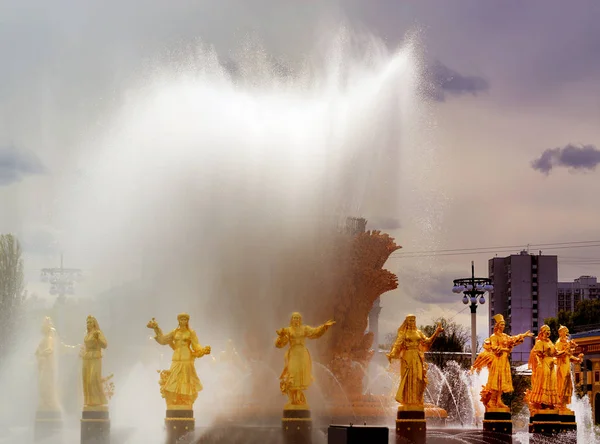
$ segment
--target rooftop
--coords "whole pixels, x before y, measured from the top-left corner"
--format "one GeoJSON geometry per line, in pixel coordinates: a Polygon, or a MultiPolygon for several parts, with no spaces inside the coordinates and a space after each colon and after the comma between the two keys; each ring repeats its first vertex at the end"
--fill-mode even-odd
{"type": "Polygon", "coordinates": [[[600,336],[600,327],[599,329],[595,329],[582,332],[578,333],[574,333],[570,336],[575,339],[576,338],[584,338],[589,337],[600,336]]]}

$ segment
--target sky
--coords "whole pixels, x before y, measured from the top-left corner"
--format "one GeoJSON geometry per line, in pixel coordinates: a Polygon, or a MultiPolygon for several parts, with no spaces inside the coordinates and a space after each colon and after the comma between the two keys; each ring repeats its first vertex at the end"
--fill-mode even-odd
{"type": "MultiPolygon", "coordinates": [[[[65,222],[70,216],[59,211],[67,188],[76,186],[79,170],[77,153],[125,96],[142,68],[166,53],[202,43],[212,46],[225,59],[250,35],[259,37],[267,53],[293,63],[319,45],[326,31],[343,23],[348,29],[382,39],[391,51],[416,34],[426,72],[436,87],[427,94],[430,143],[436,147],[430,157],[428,198],[416,215],[391,208],[389,213],[361,214],[370,220],[368,227],[387,231],[404,248],[389,259],[385,267],[399,275],[399,288],[382,297],[381,334],[394,331],[406,316],[406,298],[422,323],[443,314],[469,326],[467,310],[451,291],[452,279],[469,276],[471,261],[475,261],[476,275],[487,276],[487,262],[494,252],[412,258],[411,251],[517,246],[559,255],[559,280],[571,280],[581,275],[599,275],[600,248],[548,250],[535,245],[600,239],[598,224],[600,209],[593,197],[600,192],[600,126],[600,4],[595,0],[532,0],[524,3],[514,0],[422,0],[252,1],[242,0],[162,2],[158,0],[93,2],[2,0],[0,8],[0,232],[16,232],[23,241],[29,291],[44,297],[48,286],[38,281],[39,269],[59,265],[59,251],[64,251],[66,266],[82,267],[90,277],[79,293],[90,296],[130,277],[116,274],[94,278],[93,260],[69,250],[65,222]],[[433,224],[433,239],[424,239],[421,224],[433,224]]],[[[487,331],[487,306],[478,315],[478,331],[487,331]]]]}

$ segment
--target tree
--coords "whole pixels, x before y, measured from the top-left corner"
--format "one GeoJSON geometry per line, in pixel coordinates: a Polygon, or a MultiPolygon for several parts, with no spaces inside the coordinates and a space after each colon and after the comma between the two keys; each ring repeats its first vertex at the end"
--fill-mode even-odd
{"type": "Polygon", "coordinates": [[[520,413],[525,404],[525,394],[527,390],[531,389],[531,376],[517,373],[515,367],[511,367],[511,375],[513,387],[514,388],[513,392],[503,394],[502,396],[503,402],[510,406],[512,414],[515,416],[520,413]]]}
{"type": "Polygon", "coordinates": [[[600,317],[600,300],[591,300],[588,299],[578,302],[573,312],[560,310],[556,317],[545,318],[544,322],[551,328],[551,340],[555,341],[558,337],[558,328],[562,325],[566,326],[571,332],[575,331],[577,327],[583,327],[588,325],[597,324],[600,317]]]}
{"type": "Polygon", "coordinates": [[[420,329],[428,337],[433,334],[438,324],[441,324],[444,330],[433,343],[430,349],[433,352],[464,352],[466,346],[470,340],[470,332],[466,327],[453,321],[440,317],[441,318],[434,319],[430,325],[421,326],[420,329]]]}
{"type": "Polygon", "coordinates": [[[579,301],[572,316],[573,327],[579,327],[593,324],[597,325],[600,320],[600,300],[596,299],[587,299],[579,301]]]}
{"type": "Polygon", "coordinates": [[[23,264],[21,247],[16,237],[11,234],[0,235],[0,362],[7,353],[9,346],[12,342],[12,338],[20,311],[25,298],[23,279],[23,264]]]}

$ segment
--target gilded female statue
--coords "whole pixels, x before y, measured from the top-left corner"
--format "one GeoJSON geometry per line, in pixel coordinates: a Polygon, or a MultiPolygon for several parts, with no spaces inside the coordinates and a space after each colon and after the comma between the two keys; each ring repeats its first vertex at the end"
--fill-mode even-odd
{"type": "Polygon", "coordinates": [[[83,391],[84,401],[84,410],[91,410],[105,407],[108,403],[107,397],[104,388],[105,381],[102,377],[102,349],[107,349],[107,342],[103,333],[100,329],[99,324],[95,317],[91,316],[87,316],[87,332],[84,338],[84,343],[81,356],[83,361],[82,368],[83,391]]]}
{"type": "Polygon", "coordinates": [[[289,400],[284,409],[309,408],[304,393],[313,381],[311,357],[305,345],[305,339],[316,339],[322,336],[336,321],[330,320],[320,326],[316,327],[312,327],[302,324],[302,315],[296,312],[292,314],[289,327],[282,328],[276,331],[277,335],[275,343],[277,348],[282,348],[289,344],[289,348],[286,352],[284,360],[284,368],[280,376],[280,388],[282,393],[287,395],[289,400]]]}
{"type": "Polygon", "coordinates": [[[199,343],[196,332],[189,327],[190,316],[186,313],[182,313],[177,316],[179,326],[165,336],[154,318],[146,326],[153,329],[156,335],[154,339],[161,345],[168,345],[174,350],[170,370],[163,370],[160,374],[161,397],[165,398],[168,410],[181,409],[191,409],[199,393],[203,388],[195,370],[195,359],[211,353],[211,346],[202,347],[199,343]]]}
{"type": "Polygon", "coordinates": [[[60,411],[57,392],[56,367],[56,348],[57,334],[50,318],[45,317],[42,327],[42,333],[43,337],[38,346],[35,353],[38,365],[38,384],[39,394],[38,411],[60,411]]]}
{"type": "Polygon", "coordinates": [[[527,400],[530,406],[530,410],[538,410],[544,408],[553,409],[558,403],[556,368],[556,350],[555,346],[550,339],[550,327],[544,324],[540,329],[534,346],[530,353],[529,366],[532,371],[532,375],[531,379],[532,387],[528,394],[527,400]]]}
{"type": "Polygon", "coordinates": [[[501,398],[503,393],[509,393],[513,392],[512,378],[509,357],[514,347],[522,343],[526,337],[532,337],[533,335],[530,331],[514,336],[507,335],[504,331],[506,324],[502,314],[497,314],[493,318],[496,322],[494,326],[494,332],[484,343],[483,349],[477,358],[471,370],[479,371],[484,367],[488,367],[489,373],[487,382],[481,393],[481,400],[485,406],[487,412],[491,409],[508,410],[508,408],[503,402],[501,398]]]}
{"type": "Polygon", "coordinates": [[[561,325],[558,330],[559,338],[555,343],[557,371],[557,385],[558,405],[561,410],[567,410],[567,405],[570,404],[573,392],[573,385],[571,373],[571,362],[580,363],[583,359],[583,354],[574,355],[577,344],[573,341],[568,339],[569,331],[567,327],[561,325]]]}
{"type": "Polygon", "coordinates": [[[422,409],[424,402],[424,394],[427,383],[427,365],[425,361],[424,354],[429,349],[436,338],[443,330],[442,325],[438,325],[432,336],[428,337],[421,331],[417,329],[415,315],[409,314],[398,330],[396,339],[390,351],[386,356],[391,363],[393,359],[400,359],[400,382],[395,399],[401,404],[400,409],[422,409]]]}

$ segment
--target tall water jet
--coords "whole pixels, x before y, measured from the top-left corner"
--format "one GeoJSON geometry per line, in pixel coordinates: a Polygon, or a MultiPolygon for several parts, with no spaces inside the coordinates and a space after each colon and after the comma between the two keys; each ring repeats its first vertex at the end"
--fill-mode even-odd
{"type": "MultiPolygon", "coordinates": [[[[414,161],[420,156],[416,145],[424,119],[418,93],[420,69],[417,53],[412,43],[391,54],[380,42],[355,38],[347,32],[335,38],[329,52],[308,58],[304,65],[282,76],[262,50],[247,47],[239,59],[235,74],[224,68],[215,52],[201,48],[132,81],[133,86],[116,106],[112,116],[90,130],[88,145],[81,148],[80,177],[77,187],[66,190],[71,238],[65,247],[75,255],[95,258],[89,265],[100,279],[119,273],[145,282],[118,300],[111,300],[109,335],[144,335],[135,327],[160,312],[170,316],[186,309],[198,322],[198,333],[209,343],[218,344],[229,337],[273,368],[277,358],[270,348],[277,321],[295,310],[311,313],[317,304],[329,304],[321,295],[332,294],[340,281],[329,273],[327,266],[342,258],[352,244],[340,249],[338,239],[347,215],[394,215],[410,211],[413,201],[409,190],[424,184],[427,178],[411,172],[415,164],[402,165],[402,155],[414,161]]],[[[117,365],[132,367],[140,357],[128,352],[117,365]]]]}

